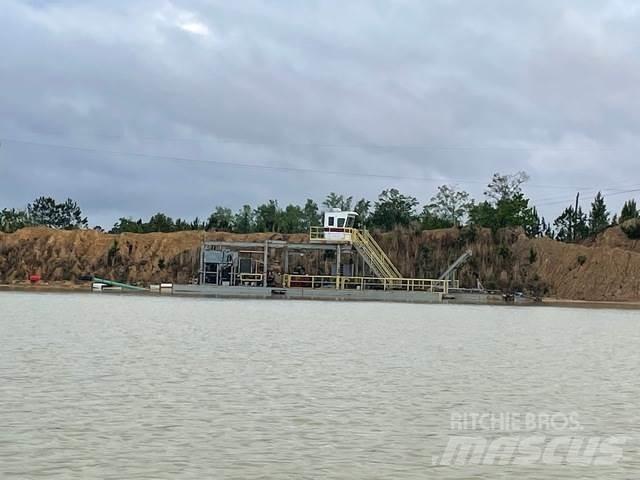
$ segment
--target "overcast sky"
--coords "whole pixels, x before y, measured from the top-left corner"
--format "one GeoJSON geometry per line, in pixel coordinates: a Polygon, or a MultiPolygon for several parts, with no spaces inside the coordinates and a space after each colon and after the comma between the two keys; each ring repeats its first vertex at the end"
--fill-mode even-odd
{"type": "Polygon", "coordinates": [[[78,200],[93,225],[111,226],[119,216],[146,217],[159,210],[180,217],[206,216],[218,204],[236,208],[276,198],[283,204],[313,198],[320,202],[329,191],[374,199],[382,189],[394,187],[427,203],[439,184],[452,183],[480,198],[492,173],[525,170],[532,176],[526,190],[547,217],[555,217],[579,189],[587,204],[597,189],[618,194],[607,197],[612,208],[639,193],[619,191],[639,189],[640,103],[640,3],[635,0],[530,0],[267,1],[193,0],[1,0],[0,19],[0,207],[22,207],[39,194],[78,200]]]}

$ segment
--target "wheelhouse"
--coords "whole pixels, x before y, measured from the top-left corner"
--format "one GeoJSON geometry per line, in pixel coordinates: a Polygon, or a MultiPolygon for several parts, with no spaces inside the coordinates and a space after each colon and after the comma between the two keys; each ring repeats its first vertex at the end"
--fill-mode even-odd
{"type": "Polygon", "coordinates": [[[324,214],[324,223],[323,227],[325,240],[336,241],[351,241],[351,234],[354,227],[356,218],[358,214],[355,212],[350,211],[332,210],[324,214]]]}

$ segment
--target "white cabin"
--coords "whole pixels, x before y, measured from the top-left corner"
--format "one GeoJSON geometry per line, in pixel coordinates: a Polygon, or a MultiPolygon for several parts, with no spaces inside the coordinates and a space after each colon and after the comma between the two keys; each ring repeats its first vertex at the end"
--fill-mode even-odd
{"type": "Polygon", "coordinates": [[[358,214],[352,211],[342,211],[338,209],[334,209],[324,213],[324,223],[323,227],[324,233],[324,239],[328,241],[339,241],[351,242],[351,234],[354,227],[355,221],[358,214]]]}

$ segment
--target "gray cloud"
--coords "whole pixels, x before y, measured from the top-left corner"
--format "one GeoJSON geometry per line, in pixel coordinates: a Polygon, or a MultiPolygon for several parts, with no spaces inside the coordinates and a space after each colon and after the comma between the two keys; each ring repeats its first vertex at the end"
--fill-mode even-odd
{"type": "MultiPolygon", "coordinates": [[[[638,94],[640,9],[632,0],[544,2],[532,1],[366,1],[268,2],[106,0],[4,1],[0,16],[3,28],[0,32],[0,137],[7,139],[0,148],[0,206],[22,206],[41,193],[77,199],[94,222],[109,225],[121,215],[146,216],[158,210],[181,217],[205,216],[217,203],[237,207],[278,197],[282,202],[303,202],[307,196],[320,200],[331,190],[373,198],[384,188],[394,186],[427,202],[439,183],[457,183],[479,197],[492,172],[528,171],[532,178],[528,191],[546,216],[554,216],[579,186],[587,199],[598,189],[630,189],[637,182],[631,173],[637,163],[640,98],[638,94]],[[238,167],[204,161],[397,175],[406,179],[344,176],[238,167]],[[156,158],[152,155],[198,159],[194,162],[156,158]],[[85,147],[93,150],[55,148],[50,145],[85,147]],[[146,157],[107,152],[142,153],[146,157]]],[[[616,208],[630,194],[610,196],[610,206],[616,208]]]]}

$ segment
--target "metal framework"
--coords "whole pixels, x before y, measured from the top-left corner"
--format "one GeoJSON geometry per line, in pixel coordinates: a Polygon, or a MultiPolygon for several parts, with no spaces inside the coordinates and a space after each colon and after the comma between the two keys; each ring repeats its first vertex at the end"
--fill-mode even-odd
{"type": "Polygon", "coordinates": [[[412,291],[441,292],[445,294],[449,293],[450,280],[424,279],[399,278],[358,277],[348,276],[300,275],[293,275],[287,274],[284,278],[284,286],[287,288],[297,288],[295,287],[316,289],[323,288],[332,288],[340,290],[350,289],[363,290],[391,290],[412,291]]]}
{"type": "Polygon", "coordinates": [[[285,275],[289,271],[289,253],[297,251],[334,252],[336,260],[336,273],[340,273],[343,258],[347,255],[353,255],[354,251],[351,245],[340,242],[326,243],[291,243],[279,240],[267,240],[262,242],[203,241],[200,257],[200,265],[198,277],[198,283],[202,285],[207,283],[207,271],[206,252],[211,250],[230,249],[237,250],[239,255],[243,254],[260,254],[262,257],[261,261],[256,261],[259,265],[258,271],[247,273],[232,272],[233,284],[237,282],[241,284],[267,287],[269,278],[266,274],[269,270],[269,253],[271,249],[282,250],[282,264],[285,275]]]}
{"type": "MultiPolygon", "coordinates": [[[[430,279],[403,278],[399,271],[367,230],[360,230],[348,227],[311,227],[309,237],[310,243],[291,243],[279,240],[266,240],[262,242],[203,241],[200,261],[199,284],[207,283],[208,266],[206,260],[208,250],[232,249],[237,252],[236,262],[231,268],[231,285],[259,286],[266,287],[270,285],[269,272],[270,253],[272,249],[281,250],[282,288],[309,288],[313,289],[328,288],[340,290],[370,290],[449,293],[450,288],[455,288],[457,283],[450,278],[430,279]],[[289,273],[289,254],[293,251],[335,252],[335,275],[306,275],[289,273]],[[237,267],[242,253],[261,255],[261,260],[253,260],[251,272],[239,272],[237,267]],[[343,257],[357,253],[356,260],[353,264],[356,271],[344,271],[348,275],[343,275],[343,257]],[[374,276],[366,276],[367,272],[366,264],[374,276]],[[363,261],[360,269],[358,258],[363,261]]],[[[461,258],[453,265],[453,270],[461,265],[466,258],[461,258]]]]}

